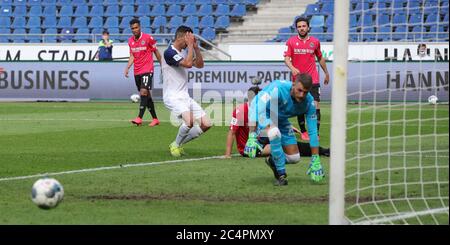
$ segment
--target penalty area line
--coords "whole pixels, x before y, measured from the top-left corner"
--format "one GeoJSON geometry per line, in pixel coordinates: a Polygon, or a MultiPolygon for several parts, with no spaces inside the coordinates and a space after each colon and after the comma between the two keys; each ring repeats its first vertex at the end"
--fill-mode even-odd
{"type": "MultiPolygon", "coordinates": [[[[121,164],[113,166],[99,167],[82,169],[57,172],[43,173],[22,176],[8,177],[4,177],[0,178],[0,182],[6,181],[19,180],[36,178],[43,177],[50,177],[60,175],[65,175],[79,173],[93,172],[107,170],[120,169],[124,168],[137,167],[150,166],[167,164],[178,163],[197,161],[202,161],[214,159],[224,159],[223,155],[218,156],[214,156],[198,158],[180,159],[174,160],[170,160],[155,162],[143,163],[139,163],[121,164]]],[[[235,154],[232,156],[236,156],[239,154],[235,154]]]]}

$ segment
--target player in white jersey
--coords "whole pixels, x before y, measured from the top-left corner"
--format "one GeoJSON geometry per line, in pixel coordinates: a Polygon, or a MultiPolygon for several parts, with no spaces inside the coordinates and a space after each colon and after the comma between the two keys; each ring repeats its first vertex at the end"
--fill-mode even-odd
{"type": "Polygon", "coordinates": [[[162,58],[163,88],[163,98],[165,106],[171,111],[172,115],[182,119],[183,121],[175,140],[168,146],[173,157],[178,157],[185,153],[181,146],[198,137],[205,132],[211,127],[211,122],[204,111],[197,102],[190,97],[188,91],[188,80],[187,69],[192,67],[203,68],[204,64],[203,58],[193,33],[192,29],[186,26],[180,26],[176,32],[174,42],[166,49],[162,58]]]}

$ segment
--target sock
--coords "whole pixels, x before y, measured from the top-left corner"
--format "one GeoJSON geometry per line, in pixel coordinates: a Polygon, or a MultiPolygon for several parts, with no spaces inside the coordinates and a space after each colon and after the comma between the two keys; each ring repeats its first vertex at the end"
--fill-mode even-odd
{"type": "Polygon", "coordinates": [[[147,96],[142,96],[141,94],[140,99],[139,115],[140,119],[141,117],[142,119],[145,112],[145,110],[147,106],[147,100],[148,102],[147,96]]]}
{"type": "Polygon", "coordinates": [[[200,136],[203,132],[201,128],[197,125],[196,125],[190,129],[187,135],[181,142],[181,144],[185,144],[194,139],[200,136]]]}
{"type": "Polygon", "coordinates": [[[321,116],[320,109],[316,109],[317,121],[317,135],[319,135],[320,122],[321,116]]]}
{"type": "Polygon", "coordinates": [[[274,161],[277,171],[280,175],[284,175],[286,174],[285,165],[286,161],[284,152],[282,148],[281,141],[281,137],[275,137],[274,139],[270,140],[271,154],[273,162],[274,161]]]}
{"type": "Polygon", "coordinates": [[[297,143],[299,150],[301,156],[310,156],[312,155],[310,145],[309,143],[299,142],[297,142],[297,143]]]}
{"type": "Polygon", "coordinates": [[[183,140],[187,137],[188,134],[191,129],[187,125],[183,123],[180,127],[179,130],[178,134],[177,134],[175,142],[176,142],[177,146],[179,146],[181,145],[183,140]]]}
{"type": "Polygon", "coordinates": [[[299,125],[301,133],[302,133],[306,132],[305,121],[305,115],[303,114],[298,116],[297,117],[298,125],[299,125]]]}
{"type": "Polygon", "coordinates": [[[154,103],[151,96],[148,96],[148,101],[147,105],[148,109],[151,114],[153,119],[157,119],[156,111],[155,110],[154,103]]]}

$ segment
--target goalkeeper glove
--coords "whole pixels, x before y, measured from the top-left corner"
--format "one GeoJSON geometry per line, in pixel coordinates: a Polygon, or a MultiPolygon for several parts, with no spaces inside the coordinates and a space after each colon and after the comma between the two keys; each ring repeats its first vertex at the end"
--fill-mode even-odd
{"type": "Polygon", "coordinates": [[[311,160],[309,167],[307,171],[307,175],[309,175],[312,181],[316,182],[316,183],[321,181],[324,177],[325,176],[324,173],[323,168],[320,162],[320,158],[319,155],[312,155],[311,160]]]}
{"type": "Polygon", "coordinates": [[[249,132],[249,136],[244,149],[244,153],[249,157],[251,158],[255,158],[256,156],[257,150],[258,148],[261,152],[262,148],[261,146],[257,141],[257,135],[255,132],[251,132],[250,134],[249,132]]]}

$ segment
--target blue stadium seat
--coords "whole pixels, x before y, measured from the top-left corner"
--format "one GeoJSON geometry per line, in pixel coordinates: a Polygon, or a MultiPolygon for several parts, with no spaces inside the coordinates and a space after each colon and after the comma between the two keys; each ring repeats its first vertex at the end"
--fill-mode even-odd
{"type": "Polygon", "coordinates": [[[329,15],[334,13],[334,4],[333,2],[329,2],[324,4],[323,5],[320,11],[320,14],[325,15],[329,15]]]}
{"type": "Polygon", "coordinates": [[[97,5],[103,5],[103,0],[89,0],[88,5],[92,6],[97,5]]]}
{"type": "Polygon", "coordinates": [[[245,0],[245,4],[248,5],[255,5],[259,4],[260,0],[245,0]]]}
{"type": "Polygon", "coordinates": [[[437,6],[431,6],[429,7],[424,7],[423,9],[424,11],[422,12],[426,15],[432,14],[435,13],[439,13],[440,8],[437,6]]]}
{"type": "Polygon", "coordinates": [[[104,16],[109,17],[114,17],[119,16],[119,6],[117,5],[111,5],[107,6],[104,16]]]}
{"type": "Polygon", "coordinates": [[[169,29],[170,28],[177,28],[181,25],[183,24],[183,18],[180,16],[174,16],[172,17],[171,18],[168,24],[169,29]]]}
{"type": "Polygon", "coordinates": [[[57,11],[57,10],[55,5],[47,5],[49,6],[45,6],[43,11],[43,15],[44,17],[48,16],[52,16],[56,17],[57,11]]]}
{"type": "Polygon", "coordinates": [[[213,15],[213,9],[211,4],[204,4],[200,6],[198,13],[199,16],[208,16],[213,15]]]}
{"type": "Polygon", "coordinates": [[[113,5],[118,5],[119,3],[119,1],[117,0],[104,0],[104,5],[110,6],[113,5]]]}
{"type": "Polygon", "coordinates": [[[407,23],[407,16],[404,14],[394,14],[392,22],[395,25],[406,25],[407,23]]]}
{"type": "Polygon", "coordinates": [[[405,25],[401,25],[396,27],[394,33],[392,35],[392,40],[395,41],[407,40],[407,35],[408,29],[405,25]]]}
{"type": "Polygon", "coordinates": [[[446,13],[443,19],[443,22],[448,23],[449,21],[449,13],[446,13]]]}
{"type": "Polygon", "coordinates": [[[57,1],[56,5],[59,6],[68,6],[68,5],[72,6],[72,1],[70,0],[57,0],[57,1]]]}
{"type": "MultiPolygon", "coordinates": [[[[94,16],[96,17],[92,17],[88,25],[89,28],[99,28],[103,27],[103,18],[98,16],[94,16]]],[[[79,28],[81,27],[75,26],[77,20],[76,19],[73,25],[74,28],[79,28]]]]}
{"type": "Polygon", "coordinates": [[[416,15],[411,15],[409,21],[409,25],[413,25],[411,26],[418,25],[422,25],[424,21],[423,16],[424,15],[418,14],[414,14],[416,15]]]}
{"type": "Polygon", "coordinates": [[[308,4],[306,9],[305,11],[305,15],[309,16],[316,15],[320,14],[320,5],[318,4],[308,4]]]}
{"type": "Polygon", "coordinates": [[[24,28],[26,23],[25,17],[15,17],[11,26],[13,28],[24,28]]]}
{"type": "Polygon", "coordinates": [[[390,25],[386,25],[379,27],[378,32],[378,37],[377,35],[378,41],[390,41],[391,39],[391,37],[392,29],[390,25]]]}
{"type": "Polygon", "coordinates": [[[13,6],[26,6],[27,4],[27,0],[14,0],[13,2],[13,6]]]}
{"type": "Polygon", "coordinates": [[[201,36],[207,40],[209,41],[213,41],[216,37],[216,34],[214,29],[212,28],[206,28],[201,32],[201,36]]]}
{"type": "Polygon", "coordinates": [[[410,10],[414,8],[417,9],[421,7],[422,1],[423,0],[409,0],[407,6],[410,10]]]}
{"type": "Polygon", "coordinates": [[[13,14],[15,17],[22,16],[26,16],[27,12],[27,8],[26,5],[18,5],[20,6],[15,6],[15,8],[13,14]]]}
{"type": "MultiPolygon", "coordinates": [[[[119,28],[130,29],[130,27],[129,22],[134,18],[130,16],[128,16],[123,18],[122,19],[119,25],[119,28]]],[[[141,24],[142,26],[142,23],[141,24]]]]}
{"type": "Polygon", "coordinates": [[[237,5],[238,4],[244,4],[244,0],[229,0],[229,4],[237,5]]]}
{"type": "Polygon", "coordinates": [[[188,16],[197,15],[197,9],[196,5],[185,5],[181,14],[183,16],[188,16]]]}
{"type": "Polygon", "coordinates": [[[152,26],[150,26],[154,29],[161,29],[159,28],[163,27],[167,25],[167,18],[164,16],[157,16],[153,21],[152,26]]]}
{"type": "MultiPolygon", "coordinates": [[[[113,40],[119,40],[120,38],[120,33],[119,28],[109,28],[106,30],[108,30],[110,34],[110,38],[113,40]]],[[[97,34],[99,38],[97,38],[98,41],[100,37],[101,39],[101,32],[99,32],[97,33],[99,34],[95,33],[97,37],[97,34]]]]}
{"type": "Polygon", "coordinates": [[[374,26],[373,15],[369,14],[363,14],[359,19],[359,21],[360,24],[357,25],[363,25],[361,26],[367,27],[374,26]]]}
{"type": "Polygon", "coordinates": [[[381,26],[390,24],[390,22],[389,15],[385,14],[381,14],[376,17],[377,18],[376,20],[377,26],[381,26]]]}
{"type": "Polygon", "coordinates": [[[41,26],[41,18],[39,17],[33,16],[35,17],[30,17],[27,23],[27,28],[40,28],[41,26]]]}
{"type": "Polygon", "coordinates": [[[44,21],[42,23],[42,27],[45,28],[56,28],[56,17],[54,16],[46,16],[45,18],[44,16],[44,21]]]}
{"type": "Polygon", "coordinates": [[[71,3],[72,6],[86,5],[87,4],[87,0],[72,0],[71,3]]]}
{"type": "Polygon", "coordinates": [[[434,14],[431,14],[426,17],[425,24],[429,24],[438,23],[439,21],[439,15],[436,13],[432,13],[434,14]]]}
{"type": "MultiPolygon", "coordinates": [[[[139,19],[141,23],[141,27],[146,28],[150,28],[151,26],[151,21],[149,17],[147,16],[142,16],[144,17],[140,17],[139,19]]],[[[128,24],[129,26],[129,23],[128,24]]]]}
{"type": "Polygon", "coordinates": [[[104,10],[103,5],[96,5],[92,6],[92,7],[90,11],[89,16],[103,16],[104,14],[104,10]]]}
{"type": "Polygon", "coordinates": [[[229,16],[219,16],[216,21],[214,27],[218,29],[225,29],[229,27],[230,25],[230,20],[229,16]]]}
{"type": "Polygon", "coordinates": [[[334,16],[332,15],[328,15],[325,22],[325,26],[328,27],[332,27],[334,24],[334,16]]]}
{"type": "Polygon", "coordinates": [[[11,39],[13,43],[24,43],[27,35],[26,36],[26,32],[24,28],[17,28],[16,30],[15,28],[11,36],[10,41],[11,39]],[[22,34],[24,35],[19,35],[22,34]]]}
{"type": "Polygon", "coordinates": [[[43,36],[43,43],[55,43],[57,42],[57,38],[56,33],[57,35],[57,30],[54,28],[47,28],[44,33],[44,34],[48,34],[43,36]]]}
{"type": "MultiPolygon", "coordinates": [[[[86,28],[88,26],[87,23],[87,18],[85,17],[76,17],[72,25],[73,28],[86,28]]],[[[91,23],[96,20],[100,19],[101,20],[101,17],[92,17],[90,23],[91,23]]],[[[102,25],[102,20],[100,23],[100,25],[102,25]]],[[[91,26],[94,27],[98,27],[96,26],[91,26]]],[[[91,27],[90,25],[89,27],[91,27]]]]}
{"type": "Polygon", "coordinates": [[[1,6],[0,9],[0,17],[3,16],[9,17],[12,16],[12,7],[10,6],[1,6]]]}
{"type": "Polygon", "coordinates": [[[161,16],[165,15],[165,6],[160,4],[158,5],[153,5],[152,9],[149,15],[152,16],[161,16]]]}
{"type": "Polygon", "coordinates": [[[11,25],[11,19],[12,18],[8,17],[2,16],[4,17],[0,17],[0,29],[2,29],[8,27],[8,29],[11,25]]]}
{"type": "Polygon", "coordinates": [[[320,37],[323,32],[324,34],[324,28],[322,27],[312,27],[310,31],[311,35],[316,37],[317,38],[321,39],[318,37],[320,37]]]}
{"type": "Polygon", "coordinates": [[[64,5],[66,6],[62,6],[59,13],[59,16],[64,17],[69,17],[73,16],[73,9],[72,5],[64,5]]]}
{"type": "Polygon", "coordinates": [[[184,24],[187,26],[188,26],[194,29],[195,28],[199,28],[199,18],[196,16],[188,16],[184,24]]]}
{"type": "Polygon", "coordinates": [[[310,20],[310,27],[324,27],[325,25],[325,17],[322,15],[317,15],[313,16],[310,20]]]}
{"type": "Polygon", "coordinates": [[[406,6],[407,2],[407,0],[392,0],[392,4],[393,8],[398,9],[402,9],[406,6]]]}
{"type": "Polygon", "coordinates": [[[120,16],[124,17],[127,16],[134,16],[134,5],[126,5],[124,6],[123,6],[121,11],[120,12],[120,16]]]}
{"type": "Polygon", "coordinates": [[[170,6],[175,4],[179,4],[180,3],[179,0],[165,0],[163,1],[166,5],[170,6]]]}
{"type": "Polygon", "coordinates": [[[374,27],[365,27],[361,29],[362,39],[365,42],[372,42],[376,40],[376,36],[374,27]]]}
{"type": "Polygon", "coordinates": [[[42,0],[41,3],[43,6],[56,6],[56,0],[42,0]]]}
{"type": "Polygon", "coordinates": [[[216,16],[230,15],[230,12],[229,5],[223,4],[219,4],[221,5],[218,5],[216,10],[215,13],[216,16]]]}
{"type": "Polygon", "coordinates": [[[181,15],[181,6],[176,4],[172,5],[170,5],[166,13],[166,15],[170,17],[171,16],[177,16],[181,15]]]}
{"type": "Polygon", "coordinates": [[[73,15],[75,17],[81,17],[88,16],[89,12],[88,6],[86,5],[78,5],[73,15]]]}
{"type": "MultiPolygon", "coordinates": [[[[119,41],[122,42],[127,42],[130,37],[132,34],[132,32],[130,28],[126,29],[124,29],[119,37],[119,41]]],[[[142,32],[142,29],[141,30],[142,32]]]]}
{"type": "Polygon", "coordinates": [[[144,16],[149,15],[150,11],[150,6],[146,4],[140,4],[142,5],[138,5],[138,10],[137,8],[136,15],[139,16],[144,16]]]}
{"type": "Polygon", "coordinates": [[[414,26],[408,34],[408,35],[407,39],[413,41],[421,41],[422,39],[422,30],[423,28],[421,26],[417,25],[418,26],[414,26]]]}
{"type": "Polygon", "coordinates": [[[72,27],[71,18],[72,17],[61,17],[58,22],[57,24],[57,28],[68,28],[72,27]]]}
{"type": "Polygon", "coordinates": [[[28,36],[28,41],[31,43],[39,43],[41,42],[41,38],[42,32],[40,28],[33,28],[29,30],[29,34],[32,34],[28,36]]]}
{"type": "Polygon", "coordinates": [[[212,4],[212,0],[197,0],[194,2],[198,5],[211,4],[212,4]]]}
{"type": "Polygon", "coordinates": [[[151,4],[153,1],[151,0],[136,0],[135,2],[136,6],[137,4],[138,6],[151,4]]]}
{"type": "Polygon", "coordinates": [[[212,27],[214,27],[214,17],[212,16],[206,16],[202,17],[199,24],[199,28],[212,27]]]}
{"type": "Polygon", "coordinates": [[[194,0],[180,0],[180,4],[181,3],[184,5],[192,5],[196,3],[196,1],[194,0]]]}
{"type": "Polygon", "coordinates": [[[78,30],[77,28],[76,34],[74,38],[77,41],[75,42],[83,43],[87,43],[88,41],[92,39],[88,28],[79,28],[78,30]]]}
{"type": "Polygon", "coordinates": [[[212,3],[216,5],[223,4],[228,4],[228,0],[212,0],[212,3]]]}
{"type": "Polygon", "coordinates": [[[0,43],[8,43],[9,41],[8,37],[11,35],[9,35],[10,33],[10,28],[4,28],[0,26],[0,43]]]}
{"type": "Polygon", "coordinates": [[[109,29],[110,28],[119,28],[119,22],[118,17],[112,16],[114,17],[108,17],[105,22],[104,27],[109,29]]]}
{"type": "Polygon", "coordinates": [[[121,0],[120,3],[122,6],[129,5],[135,5],[135,1],[133,0],[121,0]]]}
{"type": "Polygon", "coordinates": [[[0,6],[12,6],[13,4],[13,0],[0,0],[0,6]]]}
{"type": "Polygon", "coordinates": [[[37,6],[31,6],[31,7],[28,14],[29,17],[36,17],[34,16],[38,17],[42,16],[42,9],[40,5],[35,5],[37,6]]]}
{"type": "Polygon", "coordinates": [[[74,35],[74,30],[71,28],[66,28],[62,29],[60,35],[58,36],[58,40],[63,43],[73,43],[74,35]]]}
{"type": "Polygon", "coordinates": [[[242,4],[235,4],[230,13],[230,16],[237,17],[244,17],[242,16],[246,15],[246,6],[242,4]]]}
{"type": "Polygon", "coordinates": [[[354,27],[358,26],[358,19],[357,15],[351,14],[349,18],[349,23],[350,21],[349,25],[350,27],[354,27]]]}
{"type": "Polygon", "coordinates": [[[28,0],[28,6],[40,6],[42,5],[41,0],[28,0]]]}

